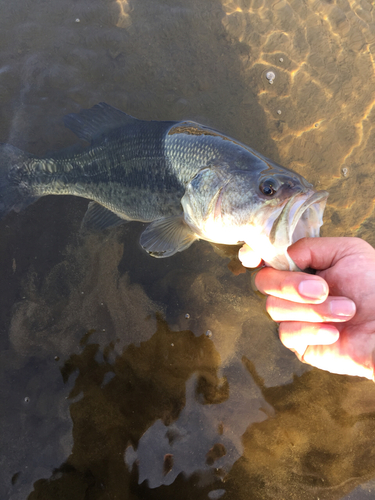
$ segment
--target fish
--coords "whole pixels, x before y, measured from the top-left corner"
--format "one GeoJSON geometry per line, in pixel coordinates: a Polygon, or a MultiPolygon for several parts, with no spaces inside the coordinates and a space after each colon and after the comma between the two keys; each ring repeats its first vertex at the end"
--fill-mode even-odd
{"type": "Polygon", "coordinates": [[[83,230],[101,230],[131,221],[149,223],[140,236],[140,246],[153,257],[164,258],[185,250],[198,239],[225,245],[249,245],[263,260],[265,264],[281,270],[299,270],[286,250],[292,243],[304,237],[318,237],[323,221],[323,214],[328,195],[327,191],[316,191],[304,177],[272,161],[248,146],[215,130],[192,121],[150,121],[137,119],[105,103],[101,103],[64,117],[65,126],[89,144],[84,148],[63,150],[39,158],[4,142],[0,146],[0,220],[12,210],[18,212],[45,195],[73,195],[91,200],[81,225],[83,230]]]}

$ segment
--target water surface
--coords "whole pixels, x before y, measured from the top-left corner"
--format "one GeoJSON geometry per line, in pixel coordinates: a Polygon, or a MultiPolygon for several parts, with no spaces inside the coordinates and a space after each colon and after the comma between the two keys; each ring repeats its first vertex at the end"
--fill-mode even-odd
{"type": "MultiPolygon", "coordinates": [[[[170,259],[151,259],[137,244],[143,225],[138,223],[83,237],[78,232],[88,202],[74,197],[45,197],[19,214],[12,213],[0,223],[0,423],[0,498],[16,500],[145,499],[330,499],[363,500],[375,496],[375,389],[371,381],[329,374],[300,363],[278,340],[275,325],[265,313],[264,298],[252,291],[250,271],[243,273],[222,250],[202,241],[170,259]]],[[[366,1],[290,1],[138,0],[120,1],[15,0],[0,4],[0,139],[38,155],[77,143],[76,137],[62,126],[62,116],[104,101],[142,119],[195,120],[227,133],[304,176],[315,185],[330,192],[323,231],[324,235],[359,235],[375,246],[374,220],[375,24],[373,4],[366,1]],[[276,75],[271,85],[266,75],[271,71],[276,75]]]]}

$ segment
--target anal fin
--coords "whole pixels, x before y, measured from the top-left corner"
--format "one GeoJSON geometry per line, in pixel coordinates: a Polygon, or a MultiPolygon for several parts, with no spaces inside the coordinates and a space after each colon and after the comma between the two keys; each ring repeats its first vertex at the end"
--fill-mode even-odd
{"type": "Polygon", "coordinates": [[[182,214],[181,215],[160,219],[153,222],[149,225],[141,235],[140,240],[141,246],[152,256],[158,258],[162,258],[171,256],[188,248],[198,237],[186,223],[182,214]]]}
{"type": "Polygon", "coordinates": [[[126,222],[126,220],[121,218],[117,215],[108,209],[101,205],[95,202],[90,202],[87,210],[82,222],[81,226],[81,230],[102,230],[108,228],[117,226],[126,222]]]}

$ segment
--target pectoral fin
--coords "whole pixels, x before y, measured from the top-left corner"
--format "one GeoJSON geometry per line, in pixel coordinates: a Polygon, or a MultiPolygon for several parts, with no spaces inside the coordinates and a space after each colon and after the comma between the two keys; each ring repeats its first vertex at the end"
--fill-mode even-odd
{"type": "Polygon", "coordinates": [[[152,256],[158,258],[162,258],[171,256],[188,248],[198,237],[186,223],[182,214],[180,215],[157,220],[150,224],[141,235],[140,240],[141,246],[152,256]]]}
{"type": "Polygon", "coordinates": [[[103,206],[95,202],[90,202],[87,210],[82,222],[81,226],[81,230],[102,230],[108,228],[117,226],[126,222],[126,220],[121,218],[111,211],[103,206]]]}

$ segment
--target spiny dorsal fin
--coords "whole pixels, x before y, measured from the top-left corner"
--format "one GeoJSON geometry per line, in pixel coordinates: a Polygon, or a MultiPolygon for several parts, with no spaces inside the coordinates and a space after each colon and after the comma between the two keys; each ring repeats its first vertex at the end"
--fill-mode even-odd
{"type": "Polygon", "coordinates": [[[163,219],[156,220],[149,225],[141,235],[140,240],[141,245],[152,257],[162,258],[171,256],[188,248],[198,237],[186,223],[182,214],[181,215],[168,217],[163,219]]]}
{"type": "Polygon", "coordinates": [[[64,116],[64,122],[65,126],[75,133],[80,138],[90,142],[96,137],[113,129],[139,121],[135,118],[107,104],[102,102],[89,109],[81,110],[78,114],[74,113],[64,116]]]}
{"type": "Polygon", "coordinates": [[[82,222],[81,226],[81,230],[102,230],[108,228],[117,226],[124,223],[129,222],[126,220],[121,218],[111,211],[103,206],[95,202],[90,202],[87,210],[82,222]]]}

